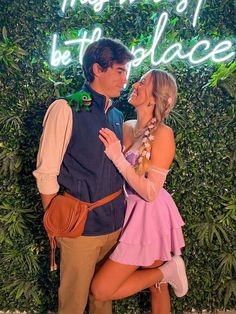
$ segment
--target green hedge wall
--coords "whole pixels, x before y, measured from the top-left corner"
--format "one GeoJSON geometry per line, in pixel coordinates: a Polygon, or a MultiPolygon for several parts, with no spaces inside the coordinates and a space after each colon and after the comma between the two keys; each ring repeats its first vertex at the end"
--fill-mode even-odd
{"type": "MultiPolygon", "coordinates": [[[[223,37],[233,37],[235,31],[233,18],[234,6],[233,1],[205,1],[197,31],[192,29],[188,18],[181,18],[174,12],[170,1],[165,1],[155,4],[151,1],[139,1],[130,6],[126,4],[122,7],[114,1],[104,8],[102,14],[95,14],[90,6],[78,7],[73,13],[69,10],[63,19],[58,13],[61,1],[40,0],[36,1],[0,0],[0,98],[1,102],[0,113],[1,138],[0,143],[0,242],[1,246],[0,275],[0,310],[16,310],[40,313],[56,310],[57,300],[58,274],[49,272],[49,251],[48,242],[42,226],[42,209],[32,173],[35,163],[43,116],[49,104],[60,94],[73,91],[80,87],[83,81],[80,65],[74,63],[66,68],[52,69],[49,64],[49,48],[51,44],[51,34],[56,32],[62,36],[76,37],[78,28],[91,29],[96,25],[103,25],[106,36],[121,39],[126,45],[139,44],[148,47],[155,22],[161,11],[168,10],[172,25],[178,25],[178,31],[169,29],[165,37],[170,41],[176,38],[186,41],[194,36],[193,41],[206,37],[216,40],[223,37]]],[[[227,64],[218,65],[208,64],[193,67],[186,63],[176,62],[164,67],[176,76],[179,88],[178,104],[167,122],[176,130],[177,151],[175,161],[167,183],[168,189],[173,195],[186,223],[185,230],[186,247],[183,255],[187,265],[190,287],[188,295],[181,299],[176,299],[172,294],[172,313],[180,313],[186,311],[207,309],[213,311],[224,308],[233,309],[236,292],[235,270],[236,266],[235,231],[236,210],[235,197],[235,72],[236,64],[232,61],[227,64]]],[[[127,299],[114,302],[114,312],[123,314],[148,312],[150,306],[148,290],[127,299]]],[[[134,117],[134,113],[126,101],[128,92],[126,89],[116,105],[124,112],[126,118],[134,117]]],[[[132,72],[130,83],[136,80],[151,65],[146,61],[143,66],[132,72]]]]}

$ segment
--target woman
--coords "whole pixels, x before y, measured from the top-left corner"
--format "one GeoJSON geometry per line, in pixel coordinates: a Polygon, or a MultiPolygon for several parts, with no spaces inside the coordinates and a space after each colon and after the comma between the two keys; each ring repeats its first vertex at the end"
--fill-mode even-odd
{"type": "Polygon", "coordinates": [[[180,297],[187,293],[188,286],[184,263],[180,256],[184,241],[181,228],[184,223],[173,200],[169,194],[163,187],[167,174],[174,157],[175,149],[174,135],[172,130],[162,122],[167,116],[176,102],[177,88],[174,78],[168,73],[160,70],[151,70],[143,76],[139,82],[133,84],[133,91],[128,102],[135,107],[137,114],[137,120],[131,120],[124,123],[124,134],[125,158],[122,152],[120,143],[113,132],[108,129],[101,129],[99,137],[106,147],[105,152],[124,177],[127,183],[127,209],[123,231],[118,244],[113,253],[96,275],[92,283],[91,289],[95,298],[103,300],[124,298],[149,287],[151,291],[152,313],[159,314],[170,313],[170,300],[167,286],[169,282],[174,289],[175,294],[180,297]],[[143,269],[138,270],[142,265],[143,269]]]}

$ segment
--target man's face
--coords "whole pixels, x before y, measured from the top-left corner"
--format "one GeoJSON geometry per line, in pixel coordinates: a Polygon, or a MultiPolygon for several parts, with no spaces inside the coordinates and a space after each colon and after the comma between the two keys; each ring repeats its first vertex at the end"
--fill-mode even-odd
{"type": "Polygon", "coordinates": [[[119,97],[122,89],[123,87],[127,82],[127,77],[126,64],[117,64],[115,63],[104,71],[100,72],[99,81],[100,89],[100,93],[110,98],[111,97],[119,97]]]}

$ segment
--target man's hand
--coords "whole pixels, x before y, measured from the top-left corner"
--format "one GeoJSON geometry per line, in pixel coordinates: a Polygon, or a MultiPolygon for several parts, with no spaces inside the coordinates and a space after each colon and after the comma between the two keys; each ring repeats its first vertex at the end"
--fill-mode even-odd
{"type": "Polygon", "coordinates": [[[57,193],[48,195],[44,194],[40,194],[41,196],[42,203],[44,210],[48,210],[47,209],[51,201],[57,194],[57,193]]]}

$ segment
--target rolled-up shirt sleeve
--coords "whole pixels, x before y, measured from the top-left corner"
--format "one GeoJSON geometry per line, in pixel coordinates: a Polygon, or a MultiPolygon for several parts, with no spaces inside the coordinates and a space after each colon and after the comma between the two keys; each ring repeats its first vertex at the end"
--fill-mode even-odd
{"type": "Polygon", "coordinates": [[[57,193],[59,189],[59,185],[57,180],[64,155],[71,137],[72,129],[72,110],[64,99],[59,99],[52,103],[48,109],[45,115],[43,123],[43,130],[42,135],[40,140],[39,149],[37,157],[37,164],[36,169],[33,173],[36,179],[38,189],[41,194],[45,194],[47,195],[57,193]]]}

